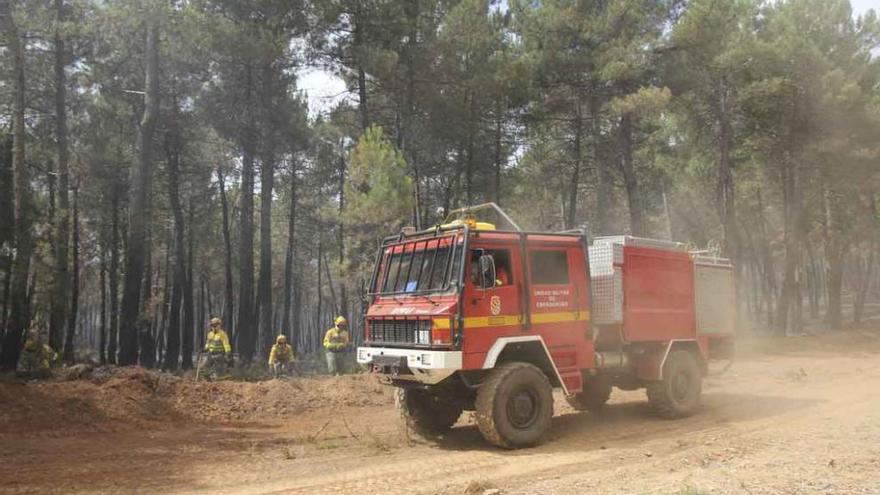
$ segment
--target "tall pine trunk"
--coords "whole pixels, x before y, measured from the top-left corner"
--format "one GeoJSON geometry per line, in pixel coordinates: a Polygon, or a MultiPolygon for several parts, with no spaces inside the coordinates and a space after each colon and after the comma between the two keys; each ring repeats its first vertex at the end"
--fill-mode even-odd
{"type": "Polygon", "coordinates": [[[633,140],[632,117],[624,114],[620,119],[618,133],[621,171],[623,176],[629,212],[631,233],[636,236],[646,235],[643,215],[642,199],[633,159],[633,140]]]}
{"type": "Polygon", "coordinates": [[[572,172],[566,216],[565,221],[565,229],[574,229],[577,221],[578,199],[580,184],[580,177],[582,165],[582,155],[583,133],[581,107],[579,101],[576,105],[575,117],[572,122],[574,135],[572,154],[573,161],[572,172]]]}
{"type": "Polygon", "coordinates": [[[731,125],[726,90],[723,83],[720,88],[718,130],[718,155],[716,165],[716,203],[723,234],[723,252],[726,256],[732,258],[736,263],[738,253],[736,224],[735,201],[735,189],[730,160],[731,147],[733,140],[733,133],[731,125]]]}
{"type": "Polygon", "coordinates": [[[288,216],[288,235],[284,271],[284,288],[282,322],[281,331],[288,335],[291,343],[296,343],[297,336],[294,330],[291,326],[291,310],[298,311],[297,305],[291,308],[294,279],[295,241],[296,209],[296,167],[294,163],[291,168],[290,183],[290,192],[288,216]]]}
{"type": "Polygon", "coordinates": [[[344,266],[346,255],[345,249],[344,222],[343,217],[345,206],[345,194],[346,164],[344,152],[340,153],[338,184],[339,197],[338,210],[339,220],[337,236],[338,260],[338,267],[340,271],[339,282],[339,291],[340,295],[339,308],[340,315],[344,316],[348,318],[348,310],[347,289],[346,285],[347,277],[344,276],[344,266]]]}
{"type": "Polygon", "coordinates": [[[364,41],[364,25],[365,23],[362,2],[357,0],[354,19],[354,29],[353,38],[356,61],[357,81],[359,102],[358,106],[360,118],[361,131],[365,133],[370,124],[367,96],[366,77],[366,73],[364,67],[364,60],[366,53],[366,49],[364,41]]]}
{"type": "Polygon", "coordinates": [[[610,167],[607,160],[603,160],[602,147],[601,122],[600,118],[601,110],[601,99],[594,95],[589,98],[590,138],[593,151],[592,156],[596,174],[597,187],[596,196],[596,232],[600,234],[608,234],[611,228],[609,217],[611,209],[612,193],[612,180],[610,167]]]}
{"type": "Polygon", "coordinates": [[[221,201],[222,217],[222,230],[224,245],[224,272],[225,284],[223,317],[226,321],[224,322],[231,339],[235,337],[234,312],[234,283],[232,261],[232,254],[231,233],[229,208],[226,190],[224,173],[220,166],[217,170],[218,182],[218,187],[221,201]]]}
{"type": "Polygon", "coordinates": [[[170,123],[170,129],[166,137],[166,161],[168,184],[168,195],[174,222],[174,240],[173,273],[166,339],[164,353],[163,368],[167,370],[176,370],[179,364],[181,336],[181,301],[186,282],[185,277],[185,229],[183,213],[179,191],[180,175],[179,130],[175,122],[170,123]]]}
{"type": "Polygon", "coordinates": [[[99,323],[100,327],[99,342],[99,362],[102,366],[107,364],[107,309],[107,289],[106,285],[107,263],[106,246],[100,246],[99,282],[100,286],[100,308],[99,323]]]}
{"type": "Polygon", "coordinates": [[[28,290],[30,262],[33,247],[32,243],[30,210],[31,196],[25,146],[25,83],[24,48],[17,27],[14,22],[12,0],[0,0],[0,26],[6,37],[6,47],[12,62],[10,70],[12,78],[13,175],[15,255],[12,267],[10,289],[10,313],[0,356],[0,369],[15,369],[20,354],[23,333],[29,322],[29,309],[28,290]]]}
{"type": "Polygon", "coordinates": [[[260,336],[260,354],[267,354],[273,340],[272,301],[272,200],[274,186],[275,152],[275,133],[273,122],[275,95],[275,75],[271,64],[266,64],[262,69],[263,85],[261,95],[263,115],[263,141],[261,167],[260,218],[260,263],[258,289],[260,336]]]}
{"type": "Polygon", "coordinates": [[[494,156],[493,201],[500,206],[501,204],[501,185],[502,169],[505,158],[503,155],[503,149],[502,145],[504,116],[503,111],[503,98],[499,97],[496,102],[495,117],[494,140],[493,138],[494,156]]]}
{"type": "Polygon", "coordinates": [[[57,350],[60,346],[68,307],[70,288],[70,280],[68,252],[69,248],[69,177],[66,106],[66,52],[65,41],[62,35],[63,24],[65,20],[64,0],[55,0],[56,24],[54,39],[55,128],[57,163],[58,191],[57,190],[58,210],[54,216],[55,220],[54,254],[55,260],[53,290],[49,322],[49,343],[57,350]]]}
{"type": "Polygon", "coordinates": [[[320,331],[323,323],[322,316],[323,295],[322,288],[322,264],[324,256],[323,255],[323,236],[318,235],[317,258],[317,285],[316,289],[317,291],[316,324],[316,331],[320,331]]]}
{"type": "Polygon", "coordinates": [[[828,303],[826,315],[826,322],[829,328],[833,330],[841,329],[842,323],[842,291],[844,256],[840,210],[840,196],[830,188],[826,188],[823,195],[825,214],[825,256],[827,261],[826,282],[826,288],[828,299],[828,303]]]}
{"type": "Polygon", "coordinates": [[[880,227],[875,195],[869,192],[867,195],[867,210],[866,212],[871,219],[868,245],[869,249],[869,254],[867,258],[865,268],[858,279],[854,301],[853,314],[853,322],[856,324],[861,323],[864,313],[866,300],[870,289],[878,273],[877,258],[877,253],[880,248],[880,227]]]}
{"type": "Polygon", "coordinates": [[[186,272],[183,296],[183,311],[181,351],[182,355],[181,365],[183,369],[187,370],[193,368],[193,332],[195,319],[194,296],[194,260],[195,254],[194,231],[194,208],[191,197],[188,207],[188,226],[186,272]]]}
{"type": "Polygon", "coordinates": [[[250,363],[254,355],[256,340],[256,330],[254,326],[254,201],[254,183],[255,173],[254,168],[256,132],[251,108],[254,94],[253,69],[249,64],[245,69],[246,73],[245,93],[247,121],[242,130],[242,163],[240,236],[239,253],[240,275],[239,306],[236,337],[241,358],[246,364],[250,363]]]}
{"type": "Polygon", "coordinates": [[[111,230],[110,253],[110,262],[108,278],[109,292],[109,328],[107,350],[107,359],[109,364],[117,364],[119,308],[119,284],[120,224],[119,211],[121,207],[120,194],[116,187],[111,193],[111,230]]]}
{"type": "Polygon", "coordinates": [[[783,264],[783,278],[781,292],[778,300],[776,324],[778,333],[784,335],[800,332],[801,329],[797,311],[797,298],[801,297],[797,275],[797,269],[800,262],[800,252],[801,244],[800,240],[801,196],[797,165],[788,160],[782,166],[781,177],[783,198],[784,220],[784,242],[785,252],[783,264]]]}
{"type": "MultiPolygon", "coordinates": [[[[74,198],[73,202],[72,223],[73,230],[72,245],[72,275],[67,328],[63,354],[65,362],[72,364],[75,359],[74,337],[76,333],[79,302],[80,277],[79,256],[80,222],[79,224],[78,193],[79,186],[74,186],[73,193],[74,198]]],[[[65,210],[61,210],[58,214],[63,214],[65,210]]]]}
{"type": "Polygon", "coordinates": [[[141,287],[143,283],[146,251],[146,234],[148,218],[148,191],[149,177],[152,172],[152,143],[156,125],[159,102],[159,26],[155,14],[150,14],[147,19],[145,54],[145,81],[144,110],[137,136],[138,164],[133,168],[131,184],[131,201],[129,209],[129,219],[126,266],[119,329],[119,365],[135,365],[138,360],[138,327],[137,322],[140,310],[141,296],[141,287]]]}

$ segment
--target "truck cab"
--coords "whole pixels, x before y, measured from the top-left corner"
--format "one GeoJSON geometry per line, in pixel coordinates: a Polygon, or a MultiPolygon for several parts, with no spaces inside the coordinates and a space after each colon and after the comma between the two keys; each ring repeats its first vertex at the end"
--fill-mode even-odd
{"type": "Polygon", "coordinates": [[[598,409],[606,402],[613,386],[633,388],[654,386],[668,416],[690,414],[699,396],[698,384],[706,367],[709,345],[696,336],[694,309],[692,256],[674,243],[645,248],[650,256],[659,256],[626,273],[641,286],[657,273],[678,285],[689,276],[690,280],[674,297],[685,312],[670,317],[664,310],[663,282],[659,280],[645,293],[631,283],[630,306],[638,310],[624,322],[623,275],[615,272],[613,255],[610,268],[590,259],[613,242],[592,246],[585,230],[552,233],[523,231],[492,203],[458,211],[459,217],[428,230],[402,233],[385,239],[377,255],[368,297],[363,346],[357,349],[357,360],[396,388],[397,404],[410,427],[430,436],[450,428],[464,410],[474,410],[480,431],[489,442],[502,447],[515,448],[538,443],[549,426],[553,408],[552,388],[559,388],[576,409],[598,409]],[[685,354],[675,354],[675,371],[678,388],[664,388],[663,369],[673,348],[685,354]],[[490,210],[507,225],[505,229],[475,219],[475,212],[490,210]],[[603,302],[601,326],[593,318],[595,299],[603,302]],[[677,403],[670,409],[668,395],[678,393],[677,403]],[[620,320],[607,316],[607,310],[620,312],[620,320]],[[652,318],[665,318],[666,323],[652,326],[652,318]]]}

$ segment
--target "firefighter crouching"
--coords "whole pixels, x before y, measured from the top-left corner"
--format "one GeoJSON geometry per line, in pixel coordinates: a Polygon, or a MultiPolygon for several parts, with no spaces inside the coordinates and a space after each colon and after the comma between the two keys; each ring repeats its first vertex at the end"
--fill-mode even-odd
{"type": "Polygon", "coordinates": [[[347,329],[347,320],[342,316],[338,316],[335,320],[335,325],[326,332],[323,342],[327,363],[328,371],[330,374],[338,376],[343,363],[344,352],[348,349],[350,340],[349,333],[347,329]]]}
{"type": "Polygon", "coordinates": [[[206,337],[206,342],[205,346],[206,358],[205,365],[208,371],[209,376],[221,377],[225,375],[227,365],[232,363],[232,358],[231,347],[227,333],[221,327],[222,321],[217,317],[211,319],[210,323],[211,327],[206,337]]]}
{"type": "Polygon", "coordinates": [[[276,343],[271,347],[268,363],[273,373],[273,377],[285,376],[289,373],[294,357],[293,347],[288,343],[286,338],[283,334],[277,336],[276,343]]]}
{"type": "Polygon", "coordinates": [[[50,368],[52,363],[56,357],[55,351],[48,345],[42,342],[39,332],[36,328],[31,328],[27,334],[27,338],[20,355],[17,370],[19,375],[25,378],[48,378],[51,374],[50,368]]]}

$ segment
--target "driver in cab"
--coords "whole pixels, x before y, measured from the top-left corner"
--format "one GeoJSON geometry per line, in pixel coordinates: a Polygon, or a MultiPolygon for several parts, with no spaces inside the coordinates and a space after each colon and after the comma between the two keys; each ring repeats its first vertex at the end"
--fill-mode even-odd
{"type": "Polygon", "coordinates": [[[488,250],[478,249],[471,252],[471,265],[470,270],[471,280],[474,286],[481,287],[481,281],[491,277],[491,269],[483,269],[481,274],[480,257],[487,254],[492,260],[495,266],[495,281],[494,286],[499,287],[511,284],[508,265],[504,256],[500,256],[498,252],[488,250]]]}

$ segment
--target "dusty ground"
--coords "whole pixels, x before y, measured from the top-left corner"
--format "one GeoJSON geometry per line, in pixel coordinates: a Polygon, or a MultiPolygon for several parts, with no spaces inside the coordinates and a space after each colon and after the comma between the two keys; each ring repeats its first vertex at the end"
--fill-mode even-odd
{"type": "Polygon", "coordinates": [[[412,493],[481,494],[496,487],[502,494],[659,493],[753,493],[880,494],[880,332],[857,331],[830,336],[743,343],[740,359],[727,374],[706,380],[702,410],[690,419],[667,421],[652,417],[642,392],[615,392],[606,415],[574,414],[559,397],[550,437],[541,447],[512,452],[486,447],[467,415],[448,437],[434,444],[411,439],[400,429],[388,390],[367,376],[292,380],[288,382],[199,384],[171,377],[158,377],[138,370],[104,371],[90,381],[0,386],[0,493],[202,493],[219,494],[412,493]]]}

